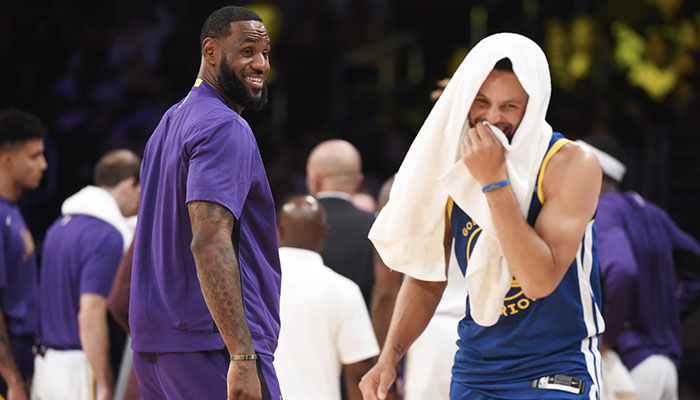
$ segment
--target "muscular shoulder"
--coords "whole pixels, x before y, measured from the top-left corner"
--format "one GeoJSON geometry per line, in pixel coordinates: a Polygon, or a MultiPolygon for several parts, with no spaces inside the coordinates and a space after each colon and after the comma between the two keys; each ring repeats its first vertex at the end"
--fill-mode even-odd
{"type": "Polygon", "coordinates": [[[570,192],[578,188],[582,188],[587,191],[594,191],[596,199],[600,192],[600,188],[602,181],[602,173],[600,164],[597,158],[591,151],[587,150],[575,143],[571,142],[565,145],[553,155],[546,168],[543,180],[543,192],[545,200],[563,193],[570,192]]]}

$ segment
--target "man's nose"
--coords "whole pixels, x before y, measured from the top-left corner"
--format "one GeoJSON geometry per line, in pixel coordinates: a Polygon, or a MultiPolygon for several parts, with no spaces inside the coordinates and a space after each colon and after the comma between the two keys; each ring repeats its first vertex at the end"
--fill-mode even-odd
{"type": "Polygon", "coordinates": [[[490,106],[485,115],[485,118],[489,123],[494,124],[500,122],[501,114],[500,110],[495,106],[490,106]]]}
{"type": "Polygon", "coordinates": [[[259,54],[254,57],[252,65],[251,65],[253,69],[264,73],[268,72],[270,68],[269,59],[265,56],[263,54],[259,54]]]}

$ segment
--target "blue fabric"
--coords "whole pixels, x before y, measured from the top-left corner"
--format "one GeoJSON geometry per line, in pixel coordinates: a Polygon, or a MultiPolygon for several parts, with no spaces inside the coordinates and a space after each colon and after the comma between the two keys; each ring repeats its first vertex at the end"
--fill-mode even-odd
{"type": "MultiPolygon", "coordinates": [[[[463,386],[476,393],[482,392],[488,396],[503,391],[503,398],[540,398],[540,391],[534,394],[527,385],[523,386],[523,394],[519,394],[519,385],[546,375],[565,374],[593,382],[600,373],[597,369],[599,362],[599,336],[601,328],[598,324],[596,313],[600,308],[601,293],[594,225],[588,231],[589,238],[582,238],[581,264],[574,260],[559,285],[551,295],[535,301],[524,296],[518,282],[514,279],[506,296],[501,316],[496,324],[490,327],[480,326],[471,319],[468,302],[465,316],[459,324],[458,329],[460,339],[453,369],[453,385],[463,386]],[[589,282],[579,282],[580,275],[589,282]]],[[[462,273],[466,273],[469,258],[480,235],[482,228],[455,204],[451,216],[456,256],[462,273]]],[[[535,189],[527,221],[533,226],[542,207],[535,189]]],[[[554,132],[549,148],[564,136],[554,132]]],[[[452,399],[473,398],[456,395],[452,399]]]]}

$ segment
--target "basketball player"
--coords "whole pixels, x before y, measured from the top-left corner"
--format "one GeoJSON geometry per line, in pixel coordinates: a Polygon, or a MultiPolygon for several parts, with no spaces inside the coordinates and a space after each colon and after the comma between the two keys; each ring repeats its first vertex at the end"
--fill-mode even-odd
{"type": "Polygon", "coordinates": [[[269,70],[270,38],[259,16],[245,8],[226,6],[212,13],[205,22],[200,35],[201,55],[200,71],[193,87],[186,97],[167,111],[146,145],[141,172],[142,194],[135,240],[131,282],[129,318],[135,369],[143,399],[280,399],[280,394],[272,362],[279,332],[280,270],[273,199],[254,133],[241,115],[244,109],[259,110],[267,103],[266,77],[269,70]]]}
{"type": "MultiPolygon", "coordinates": [[[[402,284],[386,342],[377,364],[363,378],[360,385],[365,399],[385,399],[387,387],[394,381],[396,364],[429,321],[443,293],[445,282],[413,277],[440,273],[444,280],[446,265],[403,266],[393,262],[392,244],[411,253],[422,237],[419,225],[438,231],[440,218],[445,218],[444,251],[448,253],[453,242],[462,273],[466,273],[476,255],[474,249],[484,234],[481,226],[456,203],[448,199],[454,188],[443,189],[437,181],[444,172],[440,155],[428,153],[434,149],[443,149],[442,158],[452,160],[456,147],[434,145],[436,140],[455,145],[464,124],[466,132],[461,142],[460,162],[451,171],[467,175],[490,213],[493,231],[509,269],[510,290],[503,296],[501,312],[492,325],[475,323],[471,298],[467,306],[466,315],[458,324],[459,339],[452,372],[450,399],[596,399],[600,392],[600,363],[599,336],[603,328],[600,306],[600,288],[593,222],[601,180],[601,170],[596,157],[552,130],[544,120],[551,90],[547,60],[538,45],[523,36],[512,34],[497,34],[483,40],[472,50],[448,85],[415,141],[396,177],[389,202],[378,218],[370,235],[387,265],[410,275],[402,284]],[[532,155],[506,153],[503,143],[485,121],[500,130],[512,149],[525,148],[534,140],[541,144],[532,171],[509,170],[517,157],[532,155]],[[523,212],[511,181],[515,175],[531,173],[534,177],[525,197],[531,200],[523,212]],[[457,124],[441,124],[438,118],[455,118],[460,109],[466,117],[457,124]],[[400,221],[405,216],[421,220],[420,225],[400,221]],[[423,204],[438,204],[437,210],[426,210],[423,204]],[[402,235],[408,226],[417,228],[409,235],[402,235]],[[446,205],[446,212],[439,209],[439,203],[446,205]],[[421,192],[411,197],[417,187],[421,192]],[[415,197],[428,202],[412,201],[415,197]]],[[[440,240],[440,235],[431,235],[430,240],[440,240]]],[[[425,249],[438,247],[433,241],[425,249]]]]}

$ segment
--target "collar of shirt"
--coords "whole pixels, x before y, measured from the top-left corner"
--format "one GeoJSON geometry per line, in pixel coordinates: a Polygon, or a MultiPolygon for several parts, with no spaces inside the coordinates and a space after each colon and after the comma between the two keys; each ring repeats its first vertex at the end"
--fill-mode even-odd
{"type": "Polygon", "coordinates": [[[294,247],[280,247],[279,252],[281,263],[284,269],[284,264],[307,265],[307,266],[316,265],[325,266],[319,253],[306,249],[294,247]]]}
{"type": "Polygon", "coordinates": [[[349,202],[352,202],[352,196],[349,194],[344,192],[332,191],[322,191],[317,193],[316,197],[317,199],[328,198],[339,198],[345,200],[349,202]]]}

